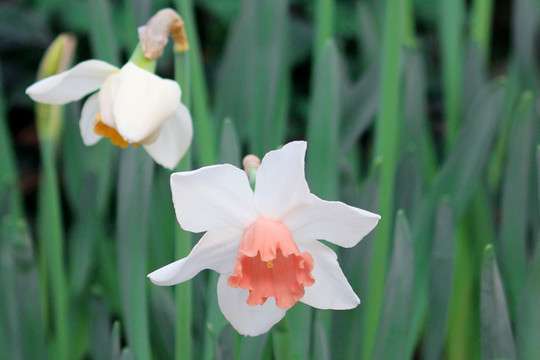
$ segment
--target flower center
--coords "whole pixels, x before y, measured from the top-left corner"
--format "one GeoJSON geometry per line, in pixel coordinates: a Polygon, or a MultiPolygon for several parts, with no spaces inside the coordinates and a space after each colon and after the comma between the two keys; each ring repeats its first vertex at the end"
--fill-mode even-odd
{"type": "MultiPolygon", "coordinates": [[[[94,121],[94,131],[96,134],[110,139],[111,143],[116,146],[118,146],[124,149],[128,147],[129,143],[119,134],[117,130],[103,123],[101,117],[101,113],[97,112],[99,113],[94,121]]],[[[137,143],[132,143],[135,148],[140,145],[137,143]]]]}
{"type": "Polygon", "coordinates": [[[274,297],[279,308],[289,309],[304,296],[305,292],[304,288],[313,285],[315,281],[311,274],[314,264],[312,256],[308,252],[301,253],[296,245],[290,232],[282,222],[263,218],[259,218],[245,230],[242,239],[239,249],[234,272],[228,279],[228,285],[235,288],[241,288],[249,290],[249,295],[246,303],[251,306],[264,304],[268,297],[274,297]]]}

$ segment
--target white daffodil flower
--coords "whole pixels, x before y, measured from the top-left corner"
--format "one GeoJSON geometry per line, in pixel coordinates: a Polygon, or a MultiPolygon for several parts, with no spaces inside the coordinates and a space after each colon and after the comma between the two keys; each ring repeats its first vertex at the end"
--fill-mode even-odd
{"type": "Polygon", "coordinates": [[[193,131],[191,117],[187,108],[180,102],[181,92],[179,85],[172,80],[164,79],[129,62],[120,69],[105,62],[97,60],[87,60],[67,71],[41,80],[26,89],[26,93],[36,102],[59,105],[78,100],[94,91],[100,90],[88,98],[83,107],[80,122],[80,130],[84,144],[88,146],[93,145],[103,137],[109,138],[113,144],[125,148],[131,143],[135,146],[142,145],[155,161],[165,167],[171,169],[175,167],[190,145],[193,131]]]}
{"type": "Polygon", "coordinates": [[[266,154],[256,174],[255,191],[251,189],[245,172],[231,165],[218,165],[206,167],[194,171],[175,173],[171,176],[172,195],[177,218],[182,228],[192,232],[206,232],[187,257],[172,263],[147,275],[153,283],[164,286],[177,284],[188,280],[204,269],[211,269],[221,274],[217,286],[219,305],[224,316],[240,334],[255,336],[266,332],[285,315],[286,311],[299,301],[320,309],[351,309],[361,303],[340,269],[335,252],[315,239],[323,239],[343,247],[353,247],[376,226],[381,216],[334,201],[325,201],[311,194],[304,173],[305,141],[290,142],[281,149],[266,154]]]}

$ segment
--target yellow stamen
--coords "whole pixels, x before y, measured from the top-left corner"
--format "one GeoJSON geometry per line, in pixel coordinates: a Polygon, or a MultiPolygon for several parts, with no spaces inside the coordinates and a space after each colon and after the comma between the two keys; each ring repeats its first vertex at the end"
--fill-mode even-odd
{"type": "MultiPolygon", "coordinates": [[[[94,131],[97,135],[102,136],[109,139],[113,145],[118,146],[124,149],[128,147],[129,143],[119,134],[117,130],[103,123],[101,118],[101,114],[98,112],[96,119],[94,121],[94,131]]],[[[136,148],[140,145],[137,143],[132,144],[136,148]]]]}
{"type": "Polygon", "coordinates": [[[268,261],[266,265],[267,265],[267,268],[273,268],[274,265],[273,265],[272,261],[268,261]]]}

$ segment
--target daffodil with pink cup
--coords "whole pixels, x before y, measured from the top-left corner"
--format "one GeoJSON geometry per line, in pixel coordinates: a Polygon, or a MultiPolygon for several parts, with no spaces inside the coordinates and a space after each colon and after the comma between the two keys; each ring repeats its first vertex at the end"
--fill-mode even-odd
{"type": "Polygon", "coordinates": [[[322,239],[346,248],[354,246],[376,226],[381,216],[335,201],[325,201],[312,194],[305,179],[304,162],[307,142],[295,141],[265,155],[256,174],[254,192],[245,172],[234,166],[226,164],[205,167],[194,171],[175,173],[171,176],[172,195],[177,218],[182,228],[192,232],[206,232],[187,257],[172,263],[147,275],[156,285],[173,285],[189,280],[202,270],[211,269],[220,273],[217,289],[219,306],[225,317],[240,334],[254,336],[264,333],[284,317],[286,311],[299,301],[319,309],[350,309],[356,307],[360,302],[341,270],[335,252],[316,239],[322,239]]]}

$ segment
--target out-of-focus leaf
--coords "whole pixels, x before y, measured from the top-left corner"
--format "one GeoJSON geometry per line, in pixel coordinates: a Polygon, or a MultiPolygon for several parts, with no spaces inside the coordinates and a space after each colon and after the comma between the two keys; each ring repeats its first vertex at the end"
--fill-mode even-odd
{"type": "Polygon", "coordinates": [[[243,360],[262,359],[265,352],[265,347],[267,342],[270,338],[268,333],[254,337],[246,337],[242,338],[240,348],[238,355],[238,360],[243,360]]]}
{"type": "Polygon", "coordinates": [[[287,360],[292,358],[291,339],[291,332],[288,323],[288,319],[285,317],[272,328],[271,332],[274,356],[276,360],[287,360]]]}
{"type": "Polygon", "coordinates": [[[174,356],[174,344],[175,322],[174,324],[175,312],[174,301],[170,289],[152,285],[150,287],[150,333],[154,352],[157,358],[162,359],[172,359],[174,356]]]}
{"type": "Polygon", "coordinates": [[[0,358],[13,359],[41,359],[46,354],[45,341],[45,331],[42,321],[41,309],[39,299],[39,280],[29,231],[25,222],[21,219],[6,217],[0,223],[0,282],[2,289],[0,296],[0,341],[0,358]]]}
{"type": "MultiPolygon", "coordinates": [[[[334,312],[332,318],[332,325],[331,344],[342,344],[332,349],[333,354],[336,359],[341,359],[356,360],[361,350],[363,335],[363,329],[362,322],[365,317],[365,306],[361,303],[357,308],[350,310],[334,312]]],[[[357,245],[354,248],[341,251],[339,260],[344,273],[355,292],[357,293],[361,300],[367,295],[367,285],[369,277],[369,271],[372,258],[372,252],[374,236],[373,232],[368,235],[357,245]]],[[[380,162],[374,165],[369,177],[363,186],[361,194],[357,201],[350,204],[371,211],[376,211],[378,201],[377,196],[380,184],[380,162]]]]}
{"type": "Polygon", "coordinates": [[[115,321],[112,328],[111,333],[111,351],[110,356],[111,360],[118,360],[120,359],[121,349],[121,335],[120,331],[121,326],[119,321],[115,321]]]}
{"type": "Polygon", "coordinates": [[[437,212],[437,219],[434,242],[431,257],[430,286],[429,295],[429,313],[425,332],[424,347],[423,345],[425,359],[440,359],[444,343],[452,289],[454,268],[454,243],[455,225],[451,207],[448,201],[443,201],[439,206],[437,212]]]}
{"type": "Polygon", "coordinates": [[[399,212],[397,216],[395,231],[394,242],[388,275],[386,281],[383,306],[373,354],[373,359],[397,359],[402,357],[405,352],[407,344],[407,335],[409,328],[413,292],[414,270],[414,257],[410,230],[407,221],[403,212],[399,212]]]}
{"type": "Polygon", "coordinates": [[[92,0],[87,1],[88,13],[91,22],[90,31],[90,36],[93,55],[96,58],[110,63],[116,66],[120,66],[119,48],[116,39],[117,39],[113,27],[111,6],[109,0],[92,0]]]}
{"type": "Polygon", "coordinates": [[[357,142],[371,124],[378,108],[380,81],[379,83],[380,69],[380,63],[374,62],[365,72],[361,78],[350,90],[346,96],[343,112],[343,117],[340,135],[340,152],[342,155],[348,153],[357,142]]]}
{"type": "Polygon", "coordinates": [[[464,73],[465,71],[464,81],[463,102],[467,108],[470,106],[472,101],[474,101],[475,97],[484,87],[487,82],[486,64],[482,56],[482,50],[477,43],[470,41],[467,46],[464,73]]]}
{"type": "Polygon", "coordinates": [[[235,359],[235,339],[236,333],[232,326],[227,325],[222,330],[216,345],[216,353],[215,360],[231,360],[235,359]]]}
{"type": "Polygon", "coordinates": [[[238,129],[241,129],[240,138],[249,141],[249,151],[261,157],[267,150],[273,149],[282,143],[285,127],[288,92],[288,31],[287,0],[265,1],[244,1],[238,18],[230,32],[226,45],[223,62],[218,77],[216,99],[216,112],[218,120],[229,117],[234,119],[238,129]]]}
{"type": "Polygon", "coordinates": [[[201,7],[205,8],[218,18],[223,22],[228,24],[234,17],[238,13],[240,6],[241,1],[239,0],[220,1],[206,0],[199,1],[201,7]]]}
{"type": "Polygon", "coordinates": [[[53,36],[47,25],[45,17],[40,15],[36,12],[31,10],[27,7],[23,7],[11,2],[4,2],[0,4],[0,51],[11,49],[16,45],[33,46],[31,45],[44,47],[52,41],[53,36]]]}
{"type": "Polygon", "coordinates": [[[535,112],[536,105],[532,93],[528,92],[523,95],[520,103],[516,110],[513,129],[510,140],[502,193],[502,213],[499,239],[496,244],[497,255],[502,277],[506,286],[509,308],[511,316],[515,315],[518,309],[519,300],[523,290],[525,279],[527,261],[528,209],[530,198],[531,175],[534,156],[534,123],[537,119],[535,112]]]}
{"type": "Polygon", "coordinates": [[[107,304],[102,297],[100,288],[94,288],[92,296],[90,300],[90,352],[93,359],[109,359],[111,354],[112,344],[111,338],[109,332],[111,319],[109,309],[107,304]]]}
{"type": "Polygon", "coordinates": [[[516,325],[516,347],[518,359],[534,359],[540,352],[540,325],[540,308],[538,305],[538,299],[540,299],[540,247],[537,243],[534,256],[530,264],[524,289],[518,309],[516,325]]]}
{"type": "Polygon", "coordinates": [[[241,160],[242,156],[238,137],[233,121],[230,119],[225,119],[223,122],[221,136],[220,155],[220,159],[219,159],[221,163],[226,163],[241,167],[241,160]]]}
{"type": "Polygon", "coordinates": [[[358,36],[362,52],[362,57],[365,64],[371,63],[380,53],[381,36],[380,33],[380,25],[378,22],[378,15],[374,7],[373,3],[367,2],[358,2],[359,26],[358,36]]]}
{"type": "Polygon", "coordinates": [[[492,244],[486,246],[483,259],[481,286],[481,304],[482,334],[482,358],[487,360],[504,359],[515,359],[516,357],[514,341],[505,296],[492,244]]]}
{"type": "Polygon", "coordinates": [[[537,69],[538,59],[535,49],[536,34],[540,25],[540,20],[539,13],[540,9],[536,0],[517,0],[513,2],[512,17],[512,35],[513,55],[516,66],[519,71],[521,82],[527,88],[535,88],[538,83],[538,73],[537,69]]]}
{"type": "Polygon", "coordinates": [[[0,220],[5,216],[9,214],[17,215],[21,215],[22,209],[22,201],[20,194],[16,188],[17,180],[17,174],[15,166],[15,156],[12,142],[8,127],[6,103],[4,98],[3,83],[1,73],[2,69],[0,63],[0,220]]]}
{"type": "Polygon", "coordinates": [[[339,163],[338,140],[340,124],[341,106],[341,83],[342,71],[338,51],[334,42],[330,39],[325,45],[316,63],[311,109],[307,132],[308,148],[306,158],[306,176],[312,192],[318,196],[327,199],[335,199],[338,191],[339,163]]]}
{"type": "Polygon", "coordinates": [[[315,316],[314,327],[313,332],[314,330],[313,354],[312,359],[317,360],[330,360],[331,347],[329,341],[329,339],[326,333],[326,328],[324,324],[321,316],[315,316]]]}
{"type": "Polygon", "coordinates": [[[468,113],[467,118],[472,120],[466,120],[457,137],[451,152],[435,179],[431,189],[423,200],[413,228],[413,241],[415,249],[415,273],[414,296],[411,325],[409,336],[408,354],[412,353],[421,329],[424,314],[428,301],[429,257],[432,247],[431,236],[433,217],[435,210],[441,199],[446,193],[449,197],[455,219],[461,217],[472,195],[480,175],[485,168],[490,148],[498,129],[505,88],[502,82],[498,81],[493,84],[489,84],[480,94],[468,113]]]}

